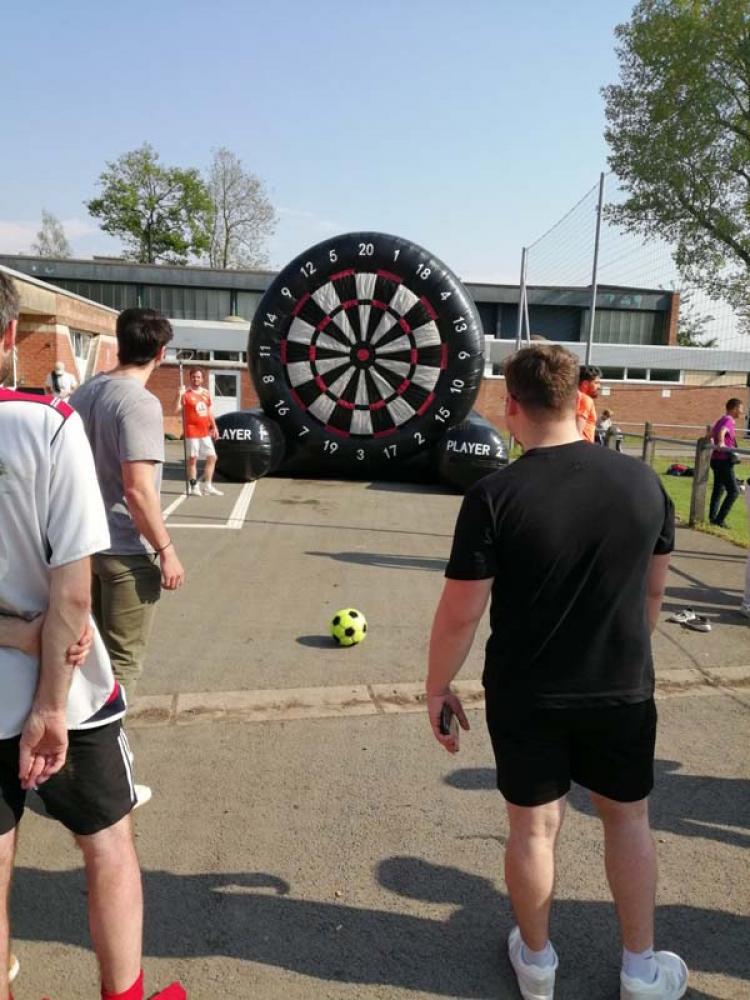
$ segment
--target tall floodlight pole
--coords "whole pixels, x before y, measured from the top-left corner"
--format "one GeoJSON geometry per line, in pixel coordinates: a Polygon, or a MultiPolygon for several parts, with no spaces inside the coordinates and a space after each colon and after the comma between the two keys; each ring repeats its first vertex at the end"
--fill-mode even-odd
{"type": "Polygon", "coordinates": [[[591,362],[596,306],[598,275],[598,263],[600,243],[600,238],[604,193],[605,175],[603,171],[600,175],[594,252],[591,289],[590,318],[585,357],[585,362],[588,366],[591,362]]]}
{"type": "Polygon", "coordinates": [[[526,269],[527,261],[527,248],[523,246],[521,260],[521,269],[519,285],[519,291],[518,308],[515,346],[517,351],[521,348],[523,323],[525,294],[526,269]]]}

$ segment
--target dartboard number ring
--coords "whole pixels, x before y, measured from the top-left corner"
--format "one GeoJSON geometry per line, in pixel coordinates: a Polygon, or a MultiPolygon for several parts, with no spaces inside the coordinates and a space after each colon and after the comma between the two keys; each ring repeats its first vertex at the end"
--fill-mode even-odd
{"type": "Polygon", "coordinates": [[[321,460],[339,464],[386,463],[405,458],[433,444],[452,425],[466,417],[477,395],[483,364],[482,330],[476,307],[459,281],[441,262],[420,247],[399,238],[377,233],[356,233],[332,238],[305,252],[283,269],[265,293],[251,325],[249,348],[251,374],[263,409],[280,423],[290,443],[320,452],[321,460]]]}

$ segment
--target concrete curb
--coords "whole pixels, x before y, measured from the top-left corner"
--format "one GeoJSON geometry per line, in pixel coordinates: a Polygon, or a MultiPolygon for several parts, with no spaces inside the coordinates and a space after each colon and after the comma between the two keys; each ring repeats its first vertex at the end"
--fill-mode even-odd
{"type": "MultiPolygon", "coordinates": [[[[182,725],[205,722],[260,722],[359,716],[388,715],[421,712],[424,705],[424,691],[422,682],[267,690],[187,693],[138,697],[128,713],[127,722],[130,727],[182,725]]],[[[656,684],[656,699],[684,696],[731,694],[750,709],[750,666],[705,669],[681,668],[660,672],[656,684]]],[[[452,686],[467,710],[478,710],[484,707],[484,692],[480,680],[459,680],[452,686]]]]}

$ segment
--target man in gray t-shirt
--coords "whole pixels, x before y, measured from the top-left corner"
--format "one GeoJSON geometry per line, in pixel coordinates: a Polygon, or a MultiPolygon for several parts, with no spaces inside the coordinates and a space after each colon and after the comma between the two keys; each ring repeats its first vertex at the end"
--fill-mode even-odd
{"type": "Polygon", "coordinates": [[[175,590],[183,584],[184,571],[163,521],[160,502],[160,489],[164,452],[163,413],[158,399],[144,387],[152,372],[161,362],[173,332],[168,321],[153,310],[129,309],[120,314],[117,322],[118,366],[110,372],[93,377],[75,392],[69,401],[82,418],[91,445],[110,530],[111,548],[93,558],[93,610],[116,674],[130,701],[141,673],[146,645],[161,589],[175,590]]]}

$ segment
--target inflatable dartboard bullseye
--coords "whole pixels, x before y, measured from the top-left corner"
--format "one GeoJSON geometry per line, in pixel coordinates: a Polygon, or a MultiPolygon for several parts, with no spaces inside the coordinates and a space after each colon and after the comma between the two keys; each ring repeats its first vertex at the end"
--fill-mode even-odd
{"type": "Polygon", "coordinates": [[[333,237],[304,252],[282,270],[264,295],[251,325],[248,353],[251,374],[263,409],[283,427],[291,457],[284,470],[366,476],[377,467],[392,466],[428,448],[469,413],[477,395],[483,369],[483,337],[480,319],[471,297],[451,271],[425,250],[405,240],[380,233],[366,232],[333,237]]]}

